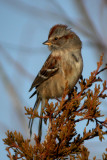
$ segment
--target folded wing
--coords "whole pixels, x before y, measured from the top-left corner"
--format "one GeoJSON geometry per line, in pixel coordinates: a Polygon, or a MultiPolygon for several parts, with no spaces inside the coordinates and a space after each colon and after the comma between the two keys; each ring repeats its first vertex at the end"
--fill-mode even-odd
{"type": "Polygon", "coordinates": [[[58,64],[58,60],[61,58],[50,55],[46,61],[42,68],[35,79],[34,80],[29,91],[30,91],[35,87],[36,88],[42,83],[57,73],[59,68],[58,64]]]}

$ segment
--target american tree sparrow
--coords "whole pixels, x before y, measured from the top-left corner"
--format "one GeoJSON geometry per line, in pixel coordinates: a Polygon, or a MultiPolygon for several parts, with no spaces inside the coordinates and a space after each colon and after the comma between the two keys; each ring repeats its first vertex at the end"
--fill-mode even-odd
{"type": "MultiPolygon", "coordinates": [[[[44,64],[42,68],[34,80],[29,91],[30,91],[34,88],[35,88],[35,92],[31,95],[31,97],[37,94],[37,99],[36,101],[33,110],[38,109],[40,102],[42,103],[41,108],[45,107],[45,102],[46,98],[47,100],[61,97],[63,94],[65,88],[65,84],[68,83],[69,90],[72,90],[76,84],[80,77],[83,69],[83,62],[81,54],[82,43],[78,36],[71,30],[65,25],[59,24],[57,24],[51,28],[48,36],[48,40],[43,43],[43,44],[48,45],[49,49],[51,53],[44,64]]],[[[41,133],[42,125],[42,119],[40,119],[39,124],[38,134],[41,141],[41,137],[42,131],[41,133]]],[[[33,119],[30,119],[29,124],[30,130],[30,134],[31,136],[32,132],[33,119]]],[[[42,108],[41,110],[41,117],[42,115],[42,108]]]]}

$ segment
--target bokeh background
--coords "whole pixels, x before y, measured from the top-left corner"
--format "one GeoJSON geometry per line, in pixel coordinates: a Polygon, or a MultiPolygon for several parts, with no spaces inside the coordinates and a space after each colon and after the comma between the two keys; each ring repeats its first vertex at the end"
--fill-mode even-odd
{"type": "MultiPolygon", "coordinates": [[[[47,47],[42,44],[47,39],[49,30],[53,25],[58,24],[65,24],[69,26],[74,31],[78,34],[83,43],[82,52],[84,63],[83,75],[86,79],[90,74],[90,72],[96,69],[96,64],[99,59],[101,54],[104,53],[104,64],[107,63],[107,0],[52,0],[54,1],[46,0],[45,1],[39,0],[0,0],[0,160],[6,160],[8,159],[6,155],[5,147],[6,147],[3,143],[2,139],[6,137],[5,133],[7,130],[14,131],[20,131],[25,138],[29,137],[28,122],[27,116],[25,114],[24,106],[29,107],[33,107],[36,97],[29,99],[30,94],[28,91],[32,82],[50,53],[47,47]]],[[[101,156],[107,146],[107,138],[105,135],[105,141],[101,142],[96,138],[84,144],[89,149],[90,153],[90,159],[94,156],[101,160],[101,156]]],[[[107,100],[104,100],[100,108],[103,114],[107,117],[107,100]]],[[[35,120],[33,130],[33,132],[37,131],[38,121],[39,120],[35,120]]],[[[107,80],[107,71],[106,71],[100,75],[103,79],[107,80]]],[[[82,125],[78,125],[77,130],[82,134],[82,125]]],[[[46,127],[44,127],[43,136],[45,135],[46,131],[46,127]]]]}

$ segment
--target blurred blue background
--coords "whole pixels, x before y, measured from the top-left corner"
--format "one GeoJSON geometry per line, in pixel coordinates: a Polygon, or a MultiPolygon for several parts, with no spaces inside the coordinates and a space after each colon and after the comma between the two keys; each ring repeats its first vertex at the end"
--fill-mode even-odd
{"type": "MultiPolygon", "coordinates": [[[[96,62],[99,61],[101,53],[104,53],[104,64],[107,63],[107,0],[67,0],[56,0],[52,1],[48,0],[43,1],[41,0],[0,0],[0,103],[1,101],[0,110],[0,159],[4,160],[8,159],[6,155],[7,153],[5,150],[6,147],[3,143],[2,139],[6,137],[5,133],[7,130],[14,131],[19,131],[23,134],[25,138],[29,137],[28,122],[27,116],[25,116],[24,106],[29,107],[33,107],[36,97],[29,99],[30,94],[28,91],[30,87],[32,82],[45,61],[50,53],[47,47],[42,45],[43,41],[47,40],[49,31],[52,26],[56,24],[65,24],[69,26],[74,31],[78,34],[83,43],[82,52],[84,64],[83,75],[84,78],[88,78],[90,72],[97,68],[96,62]]],[[[90,153],[90,159],[94,156],[101,159],[101,156],[107,146],[107,139],[105,135],[105,141],[101,142],[96,138],[84,144],[89,149],[90,153]]],[[[104,100],[100,108],[103,114],[107,117],[107,100],[104,100]]],[[[33,128],[33,132],[37,131],[38,124],[38,120],[35,120],[33,128]]],[[[77,126],[78,132],[83,133],[83,124],[77,126]]],[[[104,80],[107,80],[107,71],[101,74],[104,80]]],[[[43,132],[45,137],[47,127],[45,125],[43,132]]]]}

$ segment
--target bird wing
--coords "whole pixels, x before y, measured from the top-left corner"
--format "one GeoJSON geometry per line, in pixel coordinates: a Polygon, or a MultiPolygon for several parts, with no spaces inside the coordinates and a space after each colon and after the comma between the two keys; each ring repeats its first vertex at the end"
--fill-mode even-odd
{"type": "Polygon", "coordinates": [[[37,87],[42,83],[54,75],[58,72],[59,67],[58,63],[59,65],[58,60],[59,62],[60,58],[59,56],[54,56],[50,55],[47,59],[42,68],[34,80],[29,91],[30,91],[35,87],[37,87]]]}

